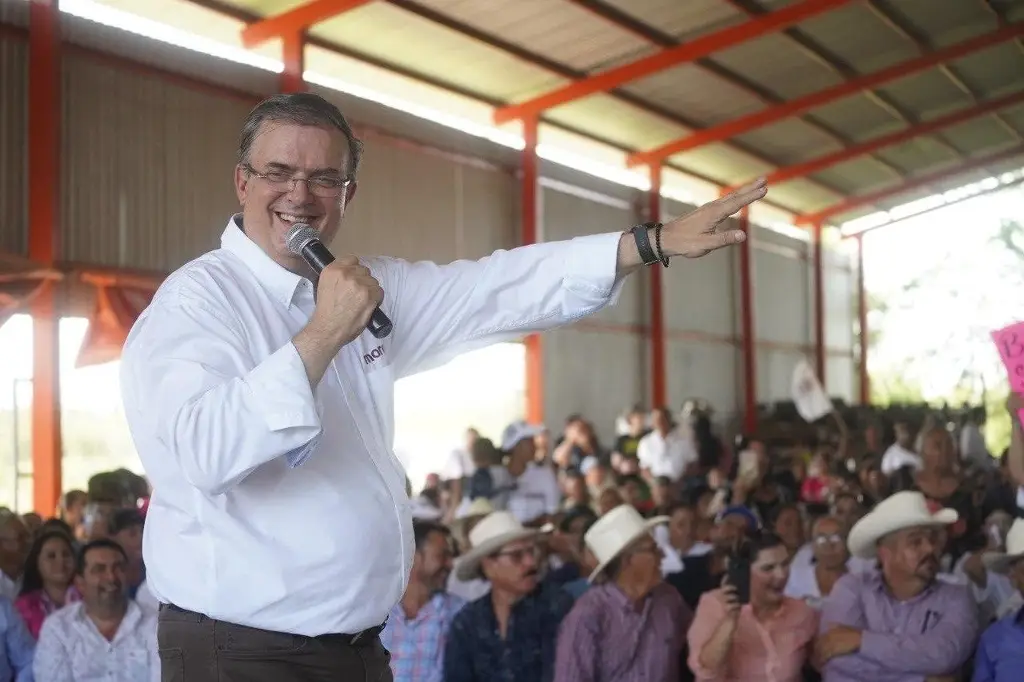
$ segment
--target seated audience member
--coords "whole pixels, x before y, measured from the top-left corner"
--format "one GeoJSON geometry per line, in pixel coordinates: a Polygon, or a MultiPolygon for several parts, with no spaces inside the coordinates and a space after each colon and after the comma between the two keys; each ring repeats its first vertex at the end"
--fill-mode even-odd
{"type": "Polygon", "coordinates": [[[790,554],[791,561],[795,564],[810,563],[813,555],[813,548],[805,540],[805,531],[804,518],[799,505],[789,503],[778,506],[770,519],[770,528],[783,542],[790,554]]]}
{"type": "Polygon", "coordinates": [[[722,587],[705,594],[700,599],[689,634],[689,665],[697,680],[724,682],[743,682],[769,679],[778,682],[800,682],[817,628],[817,613],[802,601],[785,596],[784,589],[788,579],[788,552],[780,537],[768,532],[756,532],[740,544],[729,559],[749,566],[749,603],[741,604],[734,586],[726,582],[722,587]]]}
{"type": "Polygon", "coordinates": [[[20,593],[15,605],[33,638],[37,639],[44,621],[52,613],[68,604],[79,600],[79,594],[73,584],[75,575],[75,557],[71,537],[60,531],[47,531],[40,535],[34,542],[29,552],[20,593]]]}
{"type": "Polygon", "coordinates": [[[813,550],[813,559],[810,563],[791,566],[790,576],[785,591],[788,596],[802,600],[815,609],[820,608],[822,599],[830,593],[835,583],[848,571],[849,555],[844,534],[840,522],[832,516],[820,517],[813,525],[811,533],[811,546],[813,550]]]}
{"type": "Polygon", "coordinates": [[[488,499],[495,510],[505,510],[507,506],[509,495],[514,486],[511,475],[501,461],[501,456],[490,439],[479,437],[471,445],[471,456],[474,466],[474,470],[468,480],[468,500],[488,499]]]}
{"type": "MultiPolygon", "coordinates": [[[[490,514],[496,511],[487,499],[478,499],[471,502],[459,511],[455,519],[450,525],[454,541],[459,554],[463,554],[471,550],[470,534],[475,526],[490,514]]],[[[465,581],[460,579],[457,571],[452,571],[448,577],[447,591],[467,602],[475,600],[487,594],[490,590],[490,583],[480,575],[465,581]]]]}
{"type": "Polygon", "coordinates": [[[445,526],[429,521],[414,520],[413,527],[416,548],[408,586],[400,602],[393,607],[380,636],[382,644],[389,650],[395,682],[441,682],[444,678],[444,652],[450,626],[455,614],[465,603],[462,599],[445,592],[445,586],[452,569],[453,550],[450,532],[445,526]]]}
{"type": "Polygon", "coordinates": [[[844,535],[848,534],[853,525],[864,515],[865,509],[861,500],[856,494],[848,492],[843,492],[834,496],[831,507],[831,515],[837,519],[842,525],[844,535]]]}
{"type": "Polygon", "coordinates": [[[921,458],[914,449],[914,436],[908,424],[902,422],[895,424],[896,441],[885,451],[882,457],[880,469],[882,474],[889,476],[906,467],[916,470],[922,468],[922,462],[921,458]]]}
{"type": "Polygon", "coordinates": [[[591,549],[586,545],[585,535],[597,520],[598,516],[589,517],[578,536],[573,536],[573,540],[576,544],[577,558],[577,566],[579,577],[561,586],[576,600],[591,587],[590,575],[597,569],[599,562],[591,549]]]}
{"type": "Polygon", "coordinates": [[[637,451],[638,462],[645,478],[652,480],[658,477],[665,477],[674,483],[679,481],[687,474],[696,471],[699,466],[698,461],[699,456],[691,438],[674,423],[670,411],[663,407],[652,411],[651,416],[652,430],[639,441],[637,451]]]}
{"type": "Polygon", "coordinates": [[[698,516],[696,506],[676,501],[668,507],[665,514],[669,520],[667,524],[657,526],[654,530],[654,535],[665,555],[662,564],[662,570],[665,575],[683,570],[686,557],[701,556],[711,551],[712,547],[709,543],[697,541],[698,516]]]}
{"type": "Polygon", "coordinates": [[[574,469],[570,469],[565,472],[562,485],[565,493],[562,506],[564,510],[571,510],[578,507],[589,507],[591,504],[591,496],[584,477],[582,473],[574,469]]]}
{"type": "Polygon", "coordinates": [[[538,559],[538,530],[526,528],[509,512],[495,512],[480,521],[470,533],[471,548],[456,564],[455,573],[463,582],[482,577],[490,581],[491,589],[486,595],[468,604],[456,614],[450,629],[444,659],[444,682],[552,682],[556,641],[559,626],[574,602],[565,589],[540,581],[538,559]]]}
{"type": "Polygon", "coordinates": [[[847,544],[853,556],[878,560],[880,571],[848,573],[837,582],[823,604],[816,654],[826,682],[847,682],[889,679],[955,679],[973,651],[979,630],[977,608],[967,586],[936,580],[939,569],[939,530],[957,521],[958,515],[953,509],[941,509],[933,513],[921,492],[903,491],[884,500],[852,527],[847,544]]]}
{"type": "Polygon", "coordinates": [[[501,450],[507,454],[507,469],[514,482],[514,488],[509,495],[507,508],[523,525],[538,528],[551,521],[560,508],[561,491],[555,471],[549,466],[537,464],[535,460],[536,437],[545,427],[518,421],[509,425],[502,434],[501,450]]]}
{"type": "Polygon", "coordinates": [[[710,533],[712,550],[702,555],[690,555],[682,561],[683,566],[681,571],[669,573],[665,580],[679,591],[684,600],[691,609],[695,609],[702,595],[719,587],[726,572],[727,559],[743,538],[757,530],[758,524],[756,517],[749,509],[739,506],[732,506],[720,511],[710,533]]]}
{"type": "Polygon", "coordinates": [[[110,537],[124,549],[128,560],[126,568],[126,583],[129,597],[134,599],[140,586],[145,580],[146,575],[142,552],[142,544],[144,521],[144,517],[139,510],[132,508],[118,510],[112,514],[109,524],[110,537]]]}
{"type": "Polygon", "coordinates": [[[663,582],[660,566],[661,552],[650,532],[654,527],[667,521],[667,517],[657,517],[646,522],[632,506],[622,505],[595,522],[585,537],[586,544],[600,563],[590,576],[591,583],[601,576],[607,579],[582,595],[562,623],[558,639],[554,682],[597,682],[607,680],[642,680],[646,682],[676,682],[679,678],[679,656],[692,615],[677,592],[663,582]]]}
{"type": "Polygon", "coordinates": [[[84,514],[88,499],[86,492],[81,490],[76,489],[65,493],[62,499],[59,511],[59,518],[63,521],[70,527],[73,539],[77,539],[81,537],[84,514]]]}
{"type": "MultiPolygon", "coordinates": [[[[1024,610],[1017,602],[1015,608],[985,630],[980,640],[974,662],[973,682],[1017,682],[1024,677],[1024,610]]],[[[1013,524],[1006,539],[1006,552],[989,552],[982,557],[989,574],[1007,575],[1018,594],[1024,591],[1024,520],[1018,519],[1013,524]]]]}
{"type": "Polygon", "coordinates": [[[623,496],[616,487],[606,487],[599,495],[597,499],[597,513],[602,516],[625,502],[623,496]]]}
{"type": "Polygon", "coordinates": [[[583,534],[597,517],[590,507],[574,507],[563,515],[551,540],[551,544],[558,554],[561,564],[553,568],[548,576],[548,580],[556,584],[565,586],[586,577],[589,573],[581,572],[583,539],[583,534]]]}
{"type": "Polygon", "coordinates": [[[31,538],[27,528],[19,516],[5,507],[0,507],[0,597],[6,597],[12,601],[16,599],[19,591],[25,563],[31,544],[31,538]]]}
{"type": "Polygon", "coordinates": [[[0,596],[0,682],[33,682],[32,670],[35,642],[10,600],[5,597],[0,596]]]}
{"type": "Polygon", "coordinates": [[[817,452],[812,457],[807,470],[807,474],[801,483],[800,494],[801,501],[805,503],[827,503],[829,492],[829,482],[827,462],[823,453],[817,452]]]}
{"type": "Polygon", "coordinates": [[[161,667],[156,640],[157,621],[154,616],[146,613],[126,595],[125,573],[127,558],[123,549],[113,540],[99,539],[84,545],[78,555],[75,583],[83,599],[60,610],[46,619],[41,630],[35,656],[34,675],[36,682],[90,682],[101,679],[111,682],[161,682],[161,667]]]}

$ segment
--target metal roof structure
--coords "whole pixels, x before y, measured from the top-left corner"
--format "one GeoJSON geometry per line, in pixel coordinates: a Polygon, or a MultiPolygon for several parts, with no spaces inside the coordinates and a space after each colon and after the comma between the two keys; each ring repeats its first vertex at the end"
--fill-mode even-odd
{"type": "Polygon", "coordinates": [[[286,51],[304,35],[310,44],[355,56],[494,105],[496,122],[543,120],[631,151],[630,164],[666,165],[727,188],[762,174],[772,182],[772,200],[798,216],[798,222],[839,222],[1024,166],[1024,0],[190,0],[247,21],[242,42],[251,48],[281,37],[286,51]]]}

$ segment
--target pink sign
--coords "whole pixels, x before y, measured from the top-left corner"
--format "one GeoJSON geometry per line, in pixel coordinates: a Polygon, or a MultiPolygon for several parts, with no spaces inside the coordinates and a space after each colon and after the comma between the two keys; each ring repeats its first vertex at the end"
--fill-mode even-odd
{"type": "MultiPolygon", "coordinates": [[[[994,331],[991,334],[1007,372],[1011,391],[1024,396],[1024,322],[1019,322],[1002,329],[994,331]]],[[[1024,424],[1024,409],[1018,413],[1019,420],[1024,424]]]]}

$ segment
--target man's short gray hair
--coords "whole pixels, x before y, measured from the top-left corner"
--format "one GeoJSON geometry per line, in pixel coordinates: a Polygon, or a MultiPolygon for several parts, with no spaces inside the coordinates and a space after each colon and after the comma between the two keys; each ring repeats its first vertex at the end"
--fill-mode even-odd
{"type": "Polygon", "coordinates": [[[248,115],[243,125],[239,140],[238,158],[240,163],[249,163],[250,152],[260,126],[266,121],[276,121],[308,126],[316,126],[340,130],[346,138],[349,148],[349,167],[347,174],[354,178],[361,158],[363,146],[361,141],[356,137],[351,127],[339,109],[321,96],[311,93],[276,94],[260,102],[248,115]]]}

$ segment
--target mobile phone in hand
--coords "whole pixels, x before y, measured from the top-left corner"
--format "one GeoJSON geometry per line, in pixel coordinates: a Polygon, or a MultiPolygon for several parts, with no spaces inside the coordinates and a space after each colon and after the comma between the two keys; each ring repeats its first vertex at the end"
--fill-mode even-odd
{"type": "Polygon", "coordinates": [[[726,579],[729,584],[733,586],[737,599],[740,604],[748,604],[750,600],[750,573],[751,569],[750,562],[740,557],[731,556],[728,561],[728,565],[726,579]]]}

